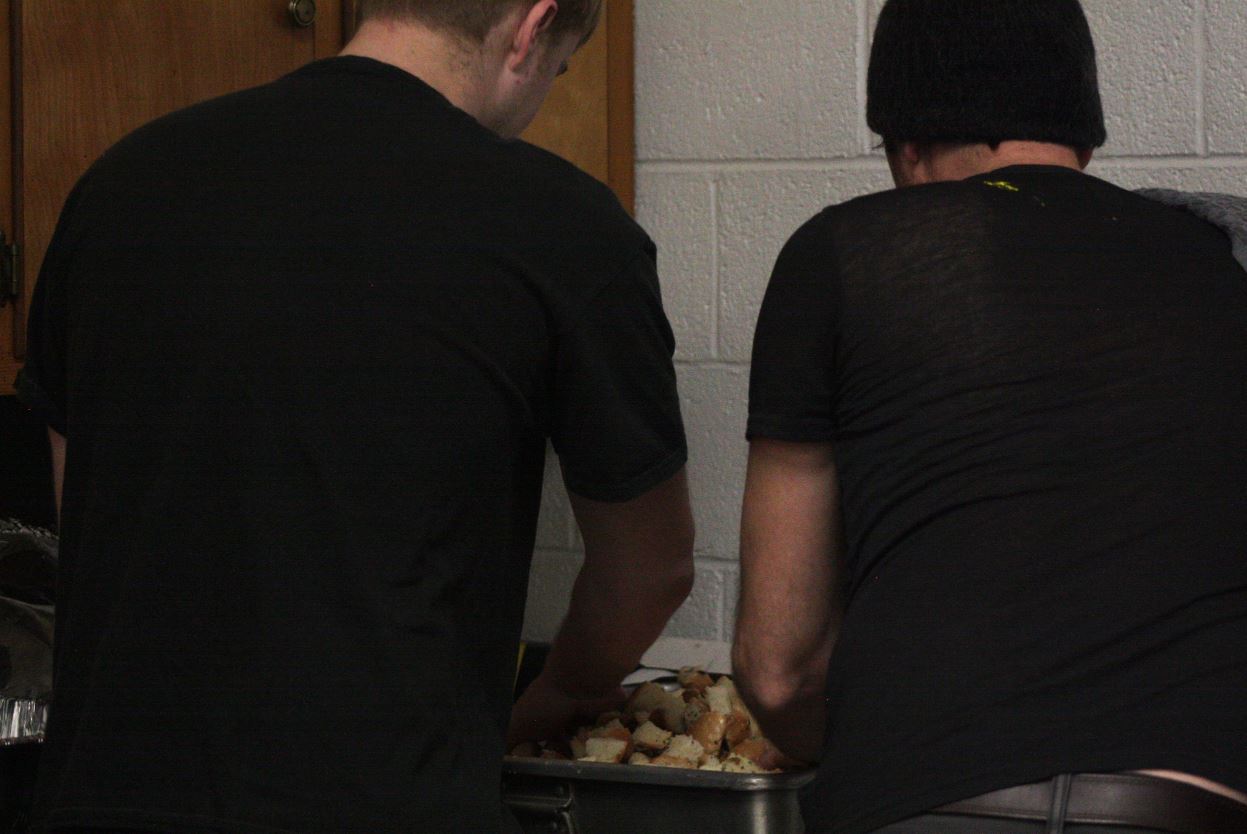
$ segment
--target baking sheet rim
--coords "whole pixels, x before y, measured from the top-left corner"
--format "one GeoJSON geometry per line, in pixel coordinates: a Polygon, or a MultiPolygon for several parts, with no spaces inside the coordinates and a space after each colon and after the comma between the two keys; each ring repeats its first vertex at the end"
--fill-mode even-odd
{"type": "Polygon", "coordinates": [[[708,790],[725,790],[747,792],[798,790],[815,778],[815,769],[771,774],[742,774],[633,765],[536,759],[505,756],[503,760],[503,775],[536,776],[571,780],[654,785],[685,788],[692,787],[708,790]]]}

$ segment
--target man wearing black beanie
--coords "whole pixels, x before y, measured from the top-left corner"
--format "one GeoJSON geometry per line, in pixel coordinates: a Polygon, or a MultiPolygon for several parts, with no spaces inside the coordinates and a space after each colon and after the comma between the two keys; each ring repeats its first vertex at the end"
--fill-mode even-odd
{"type": "Polygon", "coordinates": [[[1078,0],[889,0],[881,11],[868,73],[868,124],[883,136],[898,189],[827,208],[797,231],[779,256],[757,324],[750,391],[750,454],[742,522],[742,578],[734,661],[739,683],[767,732],[787,753],[819,762],[818,777],[801,797],[809,834],[1247,832],[1247,431],[1247,200],[1130,193],[1082,172],[1106,137],[1091,33],[1078,0]]]}

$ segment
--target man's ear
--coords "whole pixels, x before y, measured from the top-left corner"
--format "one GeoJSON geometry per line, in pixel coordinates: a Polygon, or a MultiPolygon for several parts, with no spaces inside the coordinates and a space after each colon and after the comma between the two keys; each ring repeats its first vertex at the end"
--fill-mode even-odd
{"type": "Polygon", "coordinates": [[[1094,149],[1087,148],[1077,150],[1077,157],[1080,168],[1084,170],[1086,169],[1092,160],[1094,153],[1094,149]]]}
{"type": "Polygon", "coordinates": [[[899,163],[899,167],[906,185],[919,185],[932,181],[931,165],[932,161],[932,146],[918,141],[903,141],[898,144],[896,155],[899,163]]]}
{"type": "Polygon", "coordinates": [[[507,61],[507,67],[513,72],[520,72],[538,50],[541,39],[550,29],[559,11],[558,0],[538,0],[521,18],[515,31],[507,61]]]}

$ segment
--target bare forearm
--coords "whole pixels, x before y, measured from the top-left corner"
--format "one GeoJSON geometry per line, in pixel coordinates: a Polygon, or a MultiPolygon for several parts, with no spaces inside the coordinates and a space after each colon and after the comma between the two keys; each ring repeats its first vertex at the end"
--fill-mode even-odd
{"type": "Polygon", "coordinates": [[[766,735],[789,757],[812,763],[820,757],[826,719],[825,687],[829,660],[835,636],[831,633],[817,656],[789,669],[768,668],[764,660],[760,664],[738,645],[732,666],[740,693],[756,716],[766,735]]]}
{"type": "Polygon", "coordinates": [[[776,441],[755,441],[751,447],[741,528],[741,593],[733,652],[733,666],[741,692],[771,740],[790,756],[810,760],[816,757],[821,744],[824,722],[824,691],[828,665],[842,615],[836,571],[840,547],[838,492],[832,451],[828,444],[799,444],[776,441]]]}
{"type": "Polygon", "coordinates": [[[522,741],[550,741],[570,733],[576,724],[589,721],[602,712],[618,708],[625,696],[619,682],[632,670],[684,596],[677,583],[652,577],[653,587],[649,595],[609,574],[600,577],[589,563],[578,576],[567,615],[554,641],[542,673],[533,681],[513,707],[508,734],[508,748],[522,741]]]}
{"type": "Polygon", "coordinates": [[[618,686],[621,679],[636,666],[642,654],[660,634],[669,618],[686,598],[693,583],[693,527],[685,473],[681,472],[634,500],[620,504],[596,502],[571,494],[571,501],[586,544],[585,563],[576,581],[565,621],[554,643],[546,668],[556,685],[577,698],[595,697],[618,686]]]}
{"type": "Polygon", "coordinates": [[[618,686],[621,679],[635,668],[644,652],[661,633],[666,623],[687,596],[692,584],[692,572],[676,569],[665,575],[638,577],[606,576],[587,565],[577,578],[567,616],[553,644],[546,668],[562,691],[579,698],[596,697],[618,686]]]}

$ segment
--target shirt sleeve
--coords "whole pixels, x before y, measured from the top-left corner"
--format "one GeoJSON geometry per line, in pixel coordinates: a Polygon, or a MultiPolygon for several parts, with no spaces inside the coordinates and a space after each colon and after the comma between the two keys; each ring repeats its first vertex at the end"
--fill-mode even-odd
{"type": "Polygon", "coordinates": [[[68,312],[66,298],[68,234],[67,230],[78,193],[77,187],[67,200],[52,240],[45,255],[28,314],[26,361],[15,382],[16,393],[20,401],[61,436],[67,435],[67,335],[66,320],[68,312]]]}
{"type": "Polygon", "coordinates": [[[568,490],[592,500],[619,502],[635,498],[674,475],[688,460],[673,363],[674,337],[663,309],[653,253],[647,250],[639,255],[596,294],[558,339],[555,362],[554,412],[550,434],[554,448],[559,455],[568,490]]]}
{"type": "Polygon", "coordinates": [[[800,442],[819,442],[833,440],[836,430],[835,407],[835,340],[839,303],[835,261],[826,225],[816,217],[789,240],[778,258],[764,298],[755,333],[751,367],[747,437],[800,442]]]}

